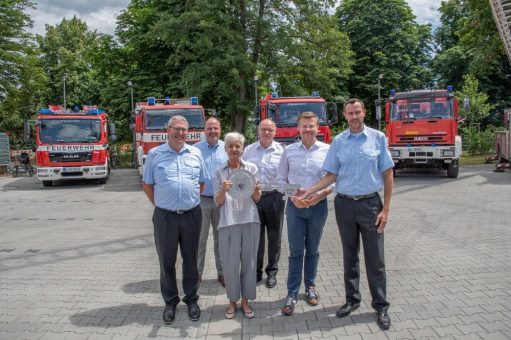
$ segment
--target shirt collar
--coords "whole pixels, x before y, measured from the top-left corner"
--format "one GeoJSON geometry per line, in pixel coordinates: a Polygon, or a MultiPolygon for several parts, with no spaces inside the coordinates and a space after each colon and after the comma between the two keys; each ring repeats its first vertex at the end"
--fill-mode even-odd
{"type": "Polygon", "coordinates": [[[190,152],[190,147],[189,145],[185,143],[182,149],[178,152],[177,152],[172,148],[171,147],[169,143],[165,143],[166,147],[166,151],[173,152],[171,153],[181,154],[185,152],[190,152]]]}
{"type": "MultiPolygon", "coordinates": [[[[300,143],[299,148],[302,148],[306,150],[310,150],[303,144],[303,140],[299,140],[301,141],[298,143],[300,143]]],[[[317,147],[318,140],[316,139],[313,145],[311,145],[310,149],[312,149],[316,147],[317,147]]]]}
{"type": "Polygon", "coordinates": [[[259,140],[257,143],[257,147],[256,145],[257,149],[263,150],[274,149],[275,149],[275,143],[276,143],[273,139],[271,144],[268,148],[264,148],[261,144],[259,140]]]}
{"type": "MultiPolygon", "coordinates": [[[[229,164],[228,162],[229,162],[228,158],[227,160],[223,166],[222,169],[224,170],[228,168],[229,164]]],[[[241,167],[239,168],[246,168],[246,165],[244,161],[240,159],[241,167]]]]}
{"type": "MultiPolygon", "coordinates": [[[[346,139],[347,139],[353,136],[354,137],[356,136],[351,132],[350,128],[348,128],[342,133],[341,138],[346,139]]],[[[360,134],[363,135],[368,136],[368,128],[367,128],[364,123],[364,127],[360,134]]]]}

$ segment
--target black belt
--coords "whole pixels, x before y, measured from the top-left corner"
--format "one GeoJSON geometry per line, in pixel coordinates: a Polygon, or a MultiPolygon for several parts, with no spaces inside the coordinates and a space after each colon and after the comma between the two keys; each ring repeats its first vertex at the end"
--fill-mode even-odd
{"type": "Polygon", "coordinates": [[[336,195],[345,198],[351,199],[356,201],[358,200],[375,197],[379,193],[375,192],[370,194],[364,195],[347,195],[339,193],[336,195]]]}
{"type": "Polygon", "coordinates": [[[180,215],[185,214],[192,211],[193,210],[197,208],[197,205],[196,207],[186,210],[171,210],[159,207],[156,207],[156,208],[166,212],[180,215]]]}
{"type": "Polygon", "coordinates": [[[276,190],[266,191],[262,191],[262,195],[267,195],[276,193],[280,193],[279,191],[275,189],[276,190]]]}

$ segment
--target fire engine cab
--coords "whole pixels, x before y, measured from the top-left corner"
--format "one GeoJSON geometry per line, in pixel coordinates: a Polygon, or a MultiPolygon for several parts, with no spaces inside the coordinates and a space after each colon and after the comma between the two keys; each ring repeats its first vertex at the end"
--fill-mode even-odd
{"type": "Polygon", "coordinates": [[[310,111],[316,113],[319,119],[319,129],[317,137],[318,140],[329,144],[332,140],[330,126],[337,123],[337,106],[333,103],[328,103],[332,110],[332,120],[328,119],[327,108],[327,104],[324,98],[320,97],[319,92],[315,91],[312,96],[294,97],[280,97],[275,93],[269,94],[259,100],[258,111],[258,120],[271,119],[276,123],[276,134],[274,138],[276,141],[286,145],[297,141],[300,137],[297,127],[297,118],[303,112],[310,111]]]}
{"type": "MultiPolygon", "coordinates": [[[[106,183],[109,173],[108,155],[109,151],[109,141],[116,141],[115,125],[108,122],[108,116],[105,110],[92,106],[83,106],[81,111],[77,105],[72,112],[57,105],[39,110],[35,125],[36,137],[35,135],[37,167],[37,178],[42,181],[43,187],[51,186],[53,181],[58,180],[83,179],[97,179],[102,184],[106,183]]],[[[25,124],[25,139],[30,140],[30,124],[25,124]]]]}
{"type": "Polygon", "coordinates": [[[189,144],[193,144],[205,138],[204,130],[205,124],[205,117],[204,108],[199,103],[198,97],[192,97],[185,99],[172,99],[169,97],[162,99],[157,99],[154,97],[149,97],[146,102],[137,103],[135,111],[136,153],[136,161],[141,177],[143,173],[143,168],[147,154],[151,149],[163,143],[167,142],[168,137],[166,127],[169,120],[172,116],[179,115],[187,119],[189,126],[189,130],[185,141],[189,144]]]}
{"type": "Polygon", "coordinates": [[[386,101],[385,111],[386,131],[390,151],[395,164],[395,169],[410,167],[439,167],[447,170],[447,176],[451,178],[457,178],[459,170],[459,161],[462,151],[462,142],[461,137],[458,133],[458,102],[452,91],[452,86],[448,86],[447,90],[420,90],[397,93],[391,89],[390,96],[386,101]]]}

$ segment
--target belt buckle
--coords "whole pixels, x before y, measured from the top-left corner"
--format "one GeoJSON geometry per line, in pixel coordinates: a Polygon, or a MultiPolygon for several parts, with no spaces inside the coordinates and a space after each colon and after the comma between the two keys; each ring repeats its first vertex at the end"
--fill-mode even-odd
{"type": "Polygon", "coordinates": [[[357,201],[361,199],[363,197],[361,196],[354,195],[353,198],[353,200],[357,201]]]}
{"type": "Polygon", "coordinates": [[[176,210],[176,214],[180,215],[185,213],[185,211],[183,210],[176,210]]]}

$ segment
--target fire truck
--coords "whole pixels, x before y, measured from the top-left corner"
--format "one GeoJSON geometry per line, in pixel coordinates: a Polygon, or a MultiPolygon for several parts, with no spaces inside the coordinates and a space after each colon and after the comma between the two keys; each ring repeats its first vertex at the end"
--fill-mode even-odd
{"type": "Polygon", "coordinates": [[[419,90],[397,93],[392,89],[385,105],[386,134],[388,139],[389,147],[396,169],[408,167],[436,167],[447,170],[447,177],[457,179],[459,170],[459,161],[462,151],[462,140],[458,132],[458,102],[454,95],[452,86],[448,86],[447,90],[419,90]]]}
{"type": "MultiPolygon", "coordinates": [[[[53,105],[39,110],[35,125],[36,160],[37,164],[37,177],[45,187],[51,186],[53,181],[60,180],[83,179],[96,179],[102,184],[106,183],[109,173],[109,141],[116,141],[115,125],[108,121],[108,116],[105,110],[92,106],[83,106],[82,110],[77,106],[72,110],[64,109],[58,105],[53,105]]],[[[27,121],[25,125],[25,140],[30,140],[30,125],[27,121]]]]}
{"type": "Polygon", "coordinates": [[[332,138],[331,133],[330,126],[337,123],[337,106],[333,103],[326,103],[325,99],[319,96],[319,92],[315,91],[312,96],[294,97],[280,97],[275,93],[268,94],[259,100],[258,111],[258,120],[271,119],[276,123],[276,131],[275,140],[285,145],[298,141],[300,137],[297,127],[297,118],[303,112],[310,111],[316,113],[319,119],[319,129],[317,137],[318,140],[326,143],[330,143],[332,138]],[[332,119],[329,121],[327,111],[332,111],[332,119]]]}
{"type": "Polygon", "coordinates": [[[139,102],[136,107],[134,118],[135,122],[134,126],[136,134],[136,161],[141,177],[143,173],[143,168],[147,154],[151,149],[167,141],[168,137],[166,126],[171,116],[180,115],[187,119],[189,126],[189,130],[185,141],[189,144],[193,144],[205,138],[204,130],[205,126],[205,115],[203,107],[199,103],[198,97],[192,97],[185,99],[172,99],[169,97],[162,99],[157,99],[154,97],[149,97],[146,102],[139,102]]]}

